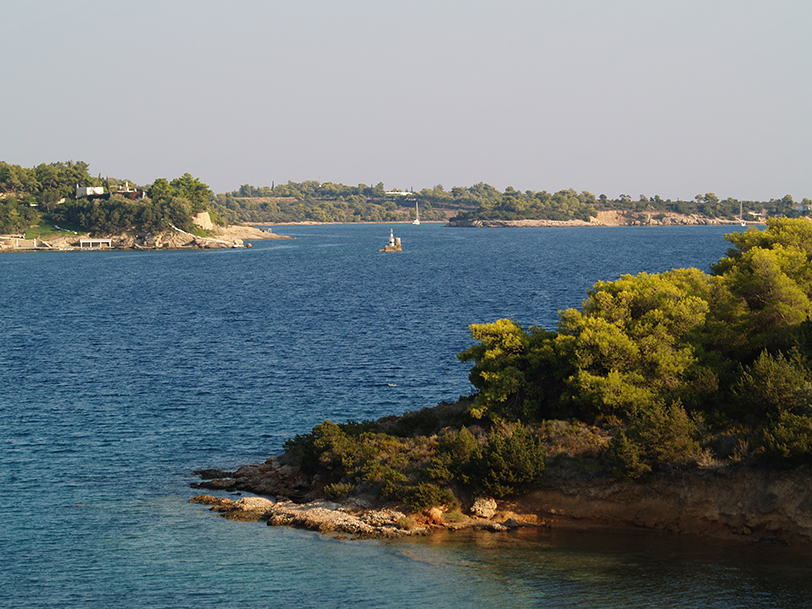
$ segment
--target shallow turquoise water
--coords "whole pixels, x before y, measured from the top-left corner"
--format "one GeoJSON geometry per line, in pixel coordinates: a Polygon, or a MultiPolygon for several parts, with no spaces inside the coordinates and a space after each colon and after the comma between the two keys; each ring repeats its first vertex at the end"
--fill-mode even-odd
{"type": "Polygon", "coordinates": [[[166,607],[251,606],[458,607],[492,603],[514,607],[807,607],[812,563],[803,549],[722,544],[646,533],[541,531],[503,534],[435,536],[421,540],[346,542],[306,532],[227,522],[188,502],[193,469],[256,463],[281,450],[282,441],[324,420],[365,419],[421,408],[468,393],[467,369],[454,355],[471,344],[466,325],[504,318],[554,328],[557,310],[578,305],[594,281],[691,265],[705,269],[727,250],[723,228],[470,230],[427,224],[394,226],[406,252],[387,256],[376,251],[388,240],[389,225],[279,227],[296,240],[255,243],[253,249],[206,252],[99,252],[9,254],[0,257],[0,495],[5,523],[0,530],[0,604],[7,606],[139,606],[166,607]]]}

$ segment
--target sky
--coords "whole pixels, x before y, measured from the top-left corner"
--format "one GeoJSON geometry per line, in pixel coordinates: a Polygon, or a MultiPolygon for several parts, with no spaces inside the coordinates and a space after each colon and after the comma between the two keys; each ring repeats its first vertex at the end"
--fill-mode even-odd
{"type": "Polygon", "coordinates": [[[568,188],[600,194],[689,199],[707,193],[747,200],[812,197],[812,8],[810,0],[493,0],[287,0],[115,0],[0,0],[2,20],[0,87],[0,160],[25,167],[66,160],[89,162],[90,174],[128,179],[140,185],[190,172],[217,193],[237,190],[243,183],[258,186],[313,180],[351,185],[384,183],[387,189],[451,188],[484,182],[499,188],[553,192],[568,188]]]}

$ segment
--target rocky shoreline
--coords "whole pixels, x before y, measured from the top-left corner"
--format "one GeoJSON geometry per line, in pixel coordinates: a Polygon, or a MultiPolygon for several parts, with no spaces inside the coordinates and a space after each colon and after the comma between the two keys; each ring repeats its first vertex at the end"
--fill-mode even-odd
{"type": "MultiPolygon", "coordinates": [[[[698,214],[686,215],[671,213],[655,214],[646,212],[642,214],[610,210],[612,211],[599,211],[597,215],[588,221],[580,220],[567,220],[563,221],[549,220],[469,220],[449,221],[448,226],[454,227],[477,228],[517,228],[540,227],[588,227],[625,226],[691,226],[714,225],[740,225],[739,220],[723,220],[715,218],[709,218],[698,214]]],[[[750,221],[747,225],[756,225],[760,223],[750,221]]]]}
{"type": "Polygon", "coordinates": [[[129,232],[117,235],[97,236],[91,246],[83,246],[82,241],[90,239],[89,234],[62,235],[54,238],[44,239],[37,238],[26,239],[19,235],[0,236],[0,251],[43,251],[100,250],[141,250],[224,249],[250,247],[250,241],[282,239],[292,238],[255,227],[238,225],[220,226],[212,225],[206,229],[211,232],[211,236],[198,236],[176,228],[156,233],[143,233],[129,232]]]}
{"type": "Polygon", "coordinates": [[[664,472],[642,482],[606,476],[545,476],[540,485],[526,495],[510,497],[497,501],[489,497],[469,497],[461,500],[462,510],[447,511],[439,506],[416,514],[401,505],[381,503],[375,496],[352,496],[337,502],[325,499],[322,480],[303,474],[283,456],[268,459],[264,464],[246,465],[233,472],[206,469],[196,472],[203,480],[193,488],[232,492],[248,492],[259,496],[235,500],[201,494],[190,501],[204,504],[230,520],[265,521],[270,525],[296,527],[359,538],[390,537],[425,534],[434,529],[474,528],[492,531],[506,531],[518,527],[641,528],[757,543],[812,545],[812,472],[807,468],[780,470],[733,465],[686,471],[664,472]]]}
{"type": "Polygon", "coordinates": [[[188,502],[210,506],[210,510],[229,520],[245,522],[265,521],[270,526],[289,526],[361,539],[374,538],[391,538],[427,534],[435,528],[451,529],[473,528],[491,531],[505,531],[523,526],[538,526],[537,522],[517,518],[517,514],[500,512],[496,501],[491,498],[476,498],[464,513],[459,511],[446,512],[442,507],[435,507],[418,514],[411,513],[402,505],[383,503],[371,495],[352,496],[338,501],[331,501],[323,496],[323,484],[318,476],[306,476],[280,456],[269,459],[265,464],[244,466],[233,472],[214,470],[201,470],[195,473],[203,478],[203,482],[191,484],[193,488],[233,492],[246,491],[259,495],[235,500],[205,494],[193,497],[188,502]]]}

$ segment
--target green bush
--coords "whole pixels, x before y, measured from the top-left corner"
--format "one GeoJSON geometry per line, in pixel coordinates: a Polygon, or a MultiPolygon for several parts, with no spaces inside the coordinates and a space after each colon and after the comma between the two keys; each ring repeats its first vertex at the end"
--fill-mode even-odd
{"type": "Polygon", "coordinates": [[[426,470],[429,477],[443,483],[457,482],[463,484],[468,484],[470,476],[470,463],[472,458],[478,455],[479,444],[476,438],[464,425],[459,432],[450,431],[440,438],[434,456],[426,470]]]}
{"type": "Polygon", "coordinates": [[[812,402],[812,375],[805,365],[798,351],[792,351],[788,357],[779,352],[775,356],[763,350],[753,363],[743,368],[739,379],[732,389],[736,402],[742,413],[746,413],[758,419],[775,418],[785,412],[804,413],[812,402]]]}
{"type": "Polygon", "coordinates": [[[609,454],[616,472],[631,478],[636,478],[650,471],[657,465],[686,463],[700,449],[695,437],[697,432],[696,422],[691,419],[679,403],[668,405],[657,403],[644,409],[640,409],[632,414],[627,428],[617,433],[610,444],[609,454]]]}
{"type": "Polygon", "coordinates": [[[480,448],[471,460],[469,481],[471,485],[496,497],[525,491],[530,484],[539,480],[546,468],[544,448],[541,441],[524,425],[517,423],[500,430],[494,429],[488,434],[487,443],[480,448]]]}
{"type": "Polygon", "coordinates": [[[349,494],[355,489],[355,485],[349,482],[343,483],[338,483],[327,484],[324,488],[325,496],[329,499],[336,499],[349,494]]]}
{"type": "Polygon", "coordinates": [[[612,462],[615,473],[633,479],[638,478],[643,475],[650,472],[652,468],[643,455],[643,448],[635,442],[629,439],[625,431],[621,430],[615,436],[610,445],[610,458],[612,462]]]}
{"type": "Polygon", "coordinates": [[[761,430],[760,438],[761,448],[766,458],[774,464],[781,467],[791,467],[806,462],[812,461],[812,418],[808,416],[798,415],[786,412],[781,414],[777,420],[765,426],[761,430]]]}
{"type": "Polygon", "coordinates": [[[450,523],[459,523],[467,521],[468,517],[460,511],[451,511],[443,514],[443,521],[450,523]]]}
{"type": "Polygon", "coordinates": [[[397,489],[394,498],[407,504],[412,511],[419,512],[431,507],[444,505],[449,506],[457,506],[457,501],[453,494],[447,489],[442,488],[435,484],[426,482],[421,482],[415,485],[403,485],[397,489]]]}
{"type": "Polygon", "coordinates": [[[397,436],[408,437],[420,434],[427,435],[433,433],[438,427],[439,423],[439,419],[432,409],[428,408],[422,410],[405,414],[399,418],[393,431],[397,436]]]}

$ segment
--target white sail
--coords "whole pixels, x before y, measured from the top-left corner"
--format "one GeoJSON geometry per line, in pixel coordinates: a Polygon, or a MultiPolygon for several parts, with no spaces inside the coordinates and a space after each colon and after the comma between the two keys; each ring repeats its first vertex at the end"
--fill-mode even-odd
{"type": "Polygon", "coordinates": [[[420,225],[419,214],[418,202],[416,202],[415,205],[415,220],[413,221],[413,225],[420,225]]]}

